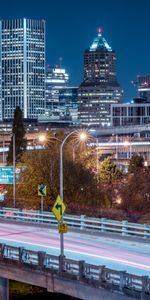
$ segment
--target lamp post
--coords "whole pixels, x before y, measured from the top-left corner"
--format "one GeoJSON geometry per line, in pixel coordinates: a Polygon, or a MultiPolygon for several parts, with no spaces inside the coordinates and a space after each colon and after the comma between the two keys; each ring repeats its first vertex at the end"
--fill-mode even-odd
{"type": "Polygon", "coordinates": [[[116,160],[118,160],[118,135],[116,133],[116,160]]]}
{"type": "Polygon", "coordinates": [[[124,140],[123,145],[129,147],[129,157],[131,160],[132,154],[132,147],[131,142],[127,141],[125,141],[124,140]]]}
{"type": "Polygon", "coordinates": [[[96,144],[97,148],[96,155],[96,163],[97,177],[97,184],[99,182],[98,173],[98,138],[96,138],[96,144]]]}
{"type": "Polygon", "coordinates": [[[4,137],[5,137],[3,132],[3,165],[5,162],[5,155],[4,151],[5,145],[5,141],[4,137]]]}
{"type": "Polygon", "coordinates": [[[92,136],[90,137],[93,139],[95,139],[96,143],[96,170],[97,184],[99,182],[98,173],[98,148],[99,144],[98,137],[92,136]]]}
{"type": "Polygon", "coordinates": [[[15,137],[15,133],[12,134],[13,142],[13,205],[15,209],[16,203],[16,171],[15,173],[16,169],[15,171],[16,167],[16,152],[15,137]]]}
{"type": "MultiPolygon", "coordinates": [[[[59,142],[60,143],[63,141],[58,138],[54,136],[50,136],[49,138],[46,134],[40,134],[39,137],[39,142],[41,142],[43,144],[47,142],[48,141],[55,140],[59,142]]],[[[52,168],[53,170],[52,165],[52,158],[50,161],[50,186],[52,186],[52,168]]]]}
{"type": "MultiPolygon", "coordinates": [[[[82,141],[86,139],[87,137],[87,136],[86,132],[78,132],[77,130],[73,130],[75,131],[70,132],[64,139],[60,145],[60,196],[63,201],[63,147],[67,139],[73,134],[77,133],[79,137],[82,141]]],[[[60,234],[60,254],[62,258],[64,254],[64,243],[63,234],[60,234]]],[[[61,223],[63,220],[62,218],[61,223]]]]}

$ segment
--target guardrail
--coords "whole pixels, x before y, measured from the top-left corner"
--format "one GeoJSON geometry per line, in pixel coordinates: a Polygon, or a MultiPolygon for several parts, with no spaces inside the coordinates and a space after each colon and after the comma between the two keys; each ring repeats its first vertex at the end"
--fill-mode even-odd
{"type": "MultiPolygon", "coordinates": [[[[72,215],[64,214],[64,222],[67,223],[70,228],[77,228],[81,230],[86,230],[100,232],[109,232],[118,233],[124,236],[136,236],[146,238],[150,237],[150,224],[141,224],[128,222],[127,220],[120,221],[103,218],[96,218],[88,217],[84,215],[72,215]]],[[[20,221],[23,222],[27,222],[39,224],[57,224],[57,221],[54,216],[53,213],[47,212],[34,211],[22,209],[4,208],[0,208],[0,218],[20,221]]]]}
{"type": "MultiPolygon", "coordinates": [[[[24,248],[16,247],[4,244],[0,244],[0,262],[6,263],[10,262],[11,264],[18,262],[20,268],[24,266],[37,270],[41,270],[47,272],[52,272],[62,277],[80,281],[81,282],[92,285],[97,288],[102,287],[104,288],[118,291],[124,294],[129,294],[134,297],[148,295],[150,296],[150,278],[145,276],[140,277],[135,275],[129,274],[123,271],[117,271],[107,268],[104,266],[98,266],[86,263],[85,261],[79,261],[68,259],[64,256],[63,259],[63,269],[62,266],[62,261],[61,256],[56,256],[48,254],[45,252],[32,251],[24,248]]],[[[5,265],[8,266],[8,264],[5,265]]]]}

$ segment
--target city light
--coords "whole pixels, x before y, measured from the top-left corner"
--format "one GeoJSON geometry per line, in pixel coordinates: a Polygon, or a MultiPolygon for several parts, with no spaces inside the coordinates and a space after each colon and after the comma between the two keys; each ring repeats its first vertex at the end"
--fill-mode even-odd
{"type": "Polygon", "coordinates": [[[79,134],[79,136],[80,140],[85,141],[86,140],[88,136],[86,132],[83,132],[79,134]]]}
{"type": "Polygon", "coordinates": [[[39,134],[39,142],[43,143],[44,142],[46,141],[46,135],[45,134],[41,134],[40,136],[39,134]]]}

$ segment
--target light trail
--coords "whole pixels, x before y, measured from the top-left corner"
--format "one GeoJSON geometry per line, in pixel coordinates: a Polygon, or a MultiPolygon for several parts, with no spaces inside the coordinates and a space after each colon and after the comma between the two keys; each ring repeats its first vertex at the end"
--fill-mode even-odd
{"type": "MultiPolygon", "coordinates": [[[[116,239],[105,237],[101,237],[100,234],[84,233],[80,231],[78,232],[72,232],[71,231],[65,235],[65,254],[67,258],[79,260],[84,260],[92,264],[99,265],[105,265],[110,268],[118,270],[125,270],[130,273],[140,275],[145,275],[149,276],[150,272],[150,245],[148,244],[140,243],[134,240],[133,242],[125,240],[116,239]]],[[[44,251],[50,254],[56,255],[60,255],[60,243],[58,231],[54,227],[50,228],[43,228],[35,226],[24,225],[18,224],[0,223],[0,243],[4,243],[9,244],[13,246],[18,246],[26,248],[37,251],[44,251]]]]}

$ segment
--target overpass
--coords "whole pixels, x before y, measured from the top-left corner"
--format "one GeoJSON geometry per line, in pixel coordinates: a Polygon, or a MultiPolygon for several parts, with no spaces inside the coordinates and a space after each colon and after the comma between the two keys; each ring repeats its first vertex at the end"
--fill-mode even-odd
{"type": "Polygon", "coordinates": [[[143,156],[147,166],[150,165],[150,140],[148,139],[143,138],[136,139],[138,138],[129,139],[131,138],[117,138],[114,142],[114,137],[109,139],[99,139],[98,145],[94,142],[90,142],[90,146],[96,146],[96,148],[100,156],[103,154],[110,155],[115,159],[115,163],[118,164],[127,164],[129,163],[129,159],[131,158],[133,154],[139,154],[143,156]]]}
{"type": "Polygon", "coordinates": [[[69,231],[65,236],[65,257],[59,257],[60,250],[59,237],[56,225],[56,221],[50,213],[41,214],[37,211],[23,211],[12,209],[0,209],[0,300],[8,300],[8,280],[11,279],[43,287],[52,292],[57,292],[67,294],[78,298],[87,300],[92,299],[96,300],[141,299],[150,299],[150,280],[148,277],[150,270],[150,259],[149,255],[150,247],[149,241],[150,233],[150,228],[148,224],[143,225],[131,223],[125,221],[121,222],[103,219],[86,218],[85,216],[72,216],[68,215],[64,216],[69,224],[69,231]],[[115,233],[120,231],[122,237],[115,233]],[[144,239],[138,238],[143,235],[144,239]]]}
{"type": "Polygon", "coordinates": [[[93,133],[96,134],[97,137],[105,136],[116,135],[116,134],[121,135],[132,135],[137,134],[141,135],[142,133],[146,132],[150,134],[150,124],[146,124],[144,125],[138,125],[120,126],[113,126],[105,128],[95,129],[90,129],[91,132],[95,132],[93,133]]]}

